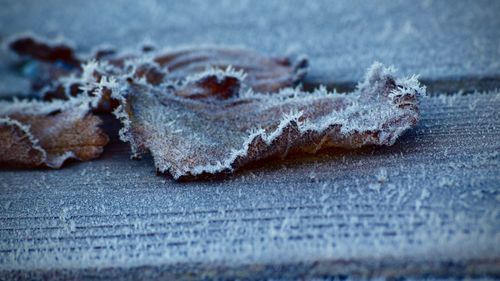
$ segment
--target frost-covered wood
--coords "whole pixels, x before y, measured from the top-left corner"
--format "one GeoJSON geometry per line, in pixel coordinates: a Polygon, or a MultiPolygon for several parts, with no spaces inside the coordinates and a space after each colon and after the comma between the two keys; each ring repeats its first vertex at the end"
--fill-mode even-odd
{"type": "Polygon", "coordinates": [[[189,272],[202,276],[281,276],[287,273],[292,277],[332,274],[369,274],[395,276],[459,276],[463,274],[499,274],[500,245],[498,216],[500,171],[500,92],[431,97],[423,100],[421,107],[422,116],[419,125],[405,135],[392,147],[351,151],[333,150],[322,154],[289,158],[284,161],[266,161],[253,166],[223,180],[179,183],[166,176],[152,176],[154,170],[151,158],[129,161],[128,146],[119,142],[115,134],[120,124],[115,124],[110,148],[101,159],[55,171],[1,171],[0,260],[3,275],[29,276],[45,274],[63,278],[68,275],[134,278],[144,273],[158,279],[163,276],[190,278],[189,272]]]}

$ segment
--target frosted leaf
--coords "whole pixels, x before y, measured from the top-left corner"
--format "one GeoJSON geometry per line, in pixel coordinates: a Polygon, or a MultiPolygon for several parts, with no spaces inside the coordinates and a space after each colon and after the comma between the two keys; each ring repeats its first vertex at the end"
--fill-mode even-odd
{"type": "Polygon", "coordinates": [[[45,166],[58,169],[66,160],[71,158],[84,161],[94,159],[100,155],[108,141],[108,137],[99,127],[101,120],[96,116],[89,113],[89,100],[83,98],[78,100],[74,99],[69,101],[52,103],[48,102],[39,102],[15,101],[11,103],[2,102],[0,112],[0,165],[18,167],[32,167],[45,166]]]}
{"type": "Polygon", "coordinates": [[[42,164],[46,158],[46,151],[40,147],[37,140],[29,131],[29,127],[15,120],[8,118],[0,118],[0,164],[7,164],[11,166],[38,166],[42,164]]]}
{"type": "Polygon", "coordinates": [[[147,84],[133,83],[120,95],[120,106],[116,113],[125,125],[120,134],[122,139],[130,142],[135,156],[150,150],[157,168],[160,172],[169,172],[176,178],[231,172],[252,161],[296,151],[316,152],[321,148],[334,146],[338,147],[355,148],[365,145],[392,145],[403,132],[416,124],[419,117],[418,98],[426,90],[418,84],[406,83],[405,79],[397,80],[388,69],[379,64],[374,64],[355,92],[345,95],[330,93],[321,88],[312,93],[302,92],[295,89],[286,89],[274,94],[255,93],[247,94],[243,82],[234,75],[219,75],[208,73],[197,80],[170,88],[166,91],[147,84]]]}
{"type": "MultiPolygon", "coordinates": [[[[145,82],[154,85],[167,84],[190,83],[207,75],[228,76],[234,76],[240,80],[245,80],[245,85],[256,92],[275,92],[282,88],[296,85],[306,74],[308,63],[306,57],[268,57],[250,50],[211,47],[141,52],[130,54],[122,54],[111,51],[100,52],[96,51],[91,58],[77,58],[73,49],[66,45],[60,44],[52,44],[47,40],[26,36],[21,36],[11,41],[8,45],[17,54],[41,61],[37,66],[38,71],[30,76],[33,82],[33,88],[37,91],[42,91],[42,97],[50,99],[65,99],[71,96],[75,96],[82,92],[92,92],[95,83],[99,82],[102,76],[119,76],[124,80],[128,78],[141,79],[145,82]]],[[[109,111],[114,107],[108,105],[100,108],[109,111]]],[[[105,102],[110,103],[106,99],[109,95],[103,95],[105,102]]]]}
{"type": "Polygon", "coordinates": [[[284,57],[280,58],[267,57],[250,50],[240,49],[224,49],[215,48],[193,49],[188,49],[176,51],[158,55],[154,60],[161,66],[167,68],[169,72],[168,77],[170,79],[182,80],[191,75],[196,75],[189,80],[198,80],[198,78],[213,74],[222,75],[216,70],[226,70],[230,76],[234,76],[240,80],[244,80],[246,85],[258,92],[275,92],[282,88],[293,86],[302,79],[306,73],[308,65],[308,61],[305,57],[289,58],[284,57]]]}

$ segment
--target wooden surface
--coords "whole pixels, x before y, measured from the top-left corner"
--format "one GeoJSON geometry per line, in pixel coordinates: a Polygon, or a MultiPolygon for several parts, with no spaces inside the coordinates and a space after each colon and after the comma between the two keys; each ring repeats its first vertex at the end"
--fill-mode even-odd
{"type": "Polygon", "coordinates": [[[223,180],[179,183],[166,176],[155,176],[152,160],[147,158],[140,161],[129,160],[127,146],[114,139],[100,160],[83,163],[76,163],[62,170],[2,171],[1,199],[2,204],[0,261],[4,268],[28,270],[39,269],[89,270],[107,268],[109,274],[123,274],[124,267],[153,266],[147,272],[182,264],[188,267],[187,272],[160,271],[156,274],[214,273],[189,267],[213,265],[212,270],[226,271],[230,276],[238,268],[247,273],[262,272],[266,267],[253,267],[257,264],[279,266],[294,265],[289,268],[298,274],[367,272],[371,274],[449,274],[484,273],[499,274],[499,205],[500,93],[483,94],[430,97],[423,101],[423,117],[418,128],[408,133],[393,147],[371,148],[355,151],[332,150],[313,156],[295,156],[284,161],[265,161],[223,180]],[[353,263],[352,267],[328,266],[335,264],[353,263]]]}
{"type": "Polygon", "coordinates": [[[289,6],[279,11],[282,2],[231,5],[219,2],[209,9],[200,4],[196,11],[183,4],[171,4],[178,15],[169,19],[166,3],[151,11],[148,5],[136,8],[125,33],[95,32],[128,21],[125,2],[116,2],[116,8],[103,4],[102,15],[113,14],[113,19],[97,18],[98,25],[88,25],[90,17],[75,12],[99,9],[95,2],[63,11],[52,9],[58,1],[48,1],[45,6],[13,1],[6,3],[12,13],[0,12],[2,38],[23,29],[31,29],[51,35],[59,31],[85,48],[102,41],[104,34],[112,41],[131,45],[145,29],[156,35],[167,29],[172,32],[157,38],[161,44],[212,43],[239,43],[267,51],[278,51],[295,42],[311,55],[313,67],[306,84],[311,88],[321,81],[333,86],[352,87],[366,67],[379,56],[406,72],[421,73],[431,89],[431,96],[424,98],[421,105],[422,118],[417,127],[406,134],[392,147],[371,147],[358,150],[327,150],[315,155],[293,155],[284,160],[274,159],[262,161],[226,178],[211,181],[177,182],[167,175],[156,175],[150,156],[138,161],[129,159],[129,147],[117,139],[118,122],[104,115],[106,129],[112,138],[102,157],[95,161],[71,164],[60,170],[0,170],[0,279],[135,279],[268,278],[305,279],[316,277],[395,277],[432,278],[500,276],[500,91],[482,91],[499,87],[499,37],[492,28],[499,25],[493,11],[498,2],[427,2],[420,4],[390,1],[380,6],[331,3],[308,4],[301,9],[289,6]],[[393,22],[392,28],[401,28],[409,20],[420,33],[409,32],[406,39],[376,39],[379,29],[372,26],[389,26],[388,20],[393,22]],[[270,28],[276,23],[282,23],[292,14],[300,23],[270,28]],[[67,17],[75,19],[73,24],[50,26],[50,22],[70,22],[67,17]],[[212,10],[229,5],[236,10],[232,12],[212,10]],[[144,24],[135,22],[155,14],[144,24]],[[150,25],[163,19],[165,26],[150,25]],[[39,19],[42,13],[48,15],[46,22],[39,19]],[[335,34],[347,44],[338,43],[335,34]],[[27,20],[18,19],[25,12],[27,20]],[[457,93],[464,88],[468,95],[457,93]]]}

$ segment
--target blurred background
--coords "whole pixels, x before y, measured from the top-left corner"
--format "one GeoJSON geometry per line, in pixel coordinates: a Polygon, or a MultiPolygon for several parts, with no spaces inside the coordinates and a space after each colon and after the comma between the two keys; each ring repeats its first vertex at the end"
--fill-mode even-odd
{"type": "MultiPolygon", "coordinates": [[[[307,80],[322,83],[359,81],[367,67],[377,60],[385,64],[393,64],[404,74],[420,74],[424,80],[455,79],[462,77],[482,77],[500,75],[500,1],[477,0],[465,1],[446,0],[442,1],[333,1],[329,0],[313,1],[292,0],[276,1],[170,1],[144,0],[140,1],[54,0],[35,1],[25,0],[2,0],[0,12],[0,41],[14,34],[28,31],[50,38],[64,37],[73,42],[82,53],[102,44],[114,46],[120,49],[137,47],[142,42],[152,42],[161,47],[209,44],[250,47],[270,54],[289,52],[308,54],[311,61],[311,71],[307,80]]],[[[0,58],[4,62],[8,59],[3,52],[0,58]]]]}

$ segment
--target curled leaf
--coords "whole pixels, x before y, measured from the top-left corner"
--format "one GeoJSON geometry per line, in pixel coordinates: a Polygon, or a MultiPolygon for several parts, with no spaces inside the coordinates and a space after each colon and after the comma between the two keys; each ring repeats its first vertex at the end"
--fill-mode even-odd
{"type": "Polygon", "coordinates": [[[261,94],[241,89],[242,81],[233,72],[222,75],[207,75],[185,84],[165,91],[147,84],[133,83],[120,96],[121,105],[116,113],[125,125],[120,134],[123,140],[130,142],[135,157],[149,150],[153,156],[157,169],[162,172],[169,172],[176,178],[231,172],[252,161],[276,155],[285,155],[291,151],[315,152],[321,148],[334,146],[352,148],[368,145],[392,145],[403,132],[416,124],[419,117],[417,97],[426,91],[414,78],[396,80],[391,70],[375,63],[369,71],[364,81],[355,92],[348,94],[329,93],[323,88],[311,93],[302,92],[288,88],[274,94],[261,94]]]}

